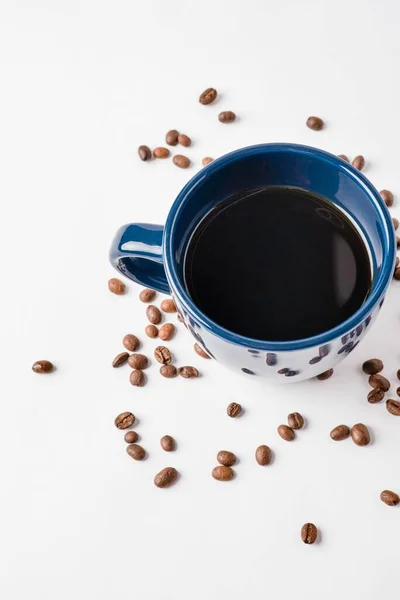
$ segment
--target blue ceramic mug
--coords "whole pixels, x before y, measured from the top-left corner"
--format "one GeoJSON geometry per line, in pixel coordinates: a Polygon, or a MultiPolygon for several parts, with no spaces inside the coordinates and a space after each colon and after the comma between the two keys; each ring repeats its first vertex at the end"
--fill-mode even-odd
{"type": "Polygon", "coordinates": [[[314,148],[291,144],[263,144],[238,150],[214,161],[194,176],[179,194],[172,206],[165,225],[133,224],[123,226],[117,233],[110,252],[111,263],[120,272],[138,283],[173,296],[181,317],[199,345],[213,358],[230,367],[249,376],[265,376],[280,381],[298,381],[313,377],[333,367],[349,354],[364,336],[381,307],[393,274],[396,248],[394,231],[389,213],[378,192],[362,174],[346,162],[333,155],[314,148]],[[277,342],[247,338],[225,329],[208,318],[191,300],[183,282],[183,266],[186,248],[194,230],[207,213],[218,203],[238,192],[270,185],[294,186],[324,196],[346,212],[356,225],[365,240],[371,260],[372,279],[371,292],[361,307],[347,320],[330,330],[306,339],[277,342]]]}

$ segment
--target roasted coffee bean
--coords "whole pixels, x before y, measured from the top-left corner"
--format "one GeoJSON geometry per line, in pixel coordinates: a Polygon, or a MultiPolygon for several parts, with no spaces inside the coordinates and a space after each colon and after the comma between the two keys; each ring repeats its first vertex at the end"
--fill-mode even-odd
{"type": "Polygon", "coordinates": [[[297,430],[302,428],[304,424],[304,419],[300,413],[296,412],[294,413],[290,413],[288,416],[288,424],[291,429],[297,430]]]}
{"type": "Polygon", "coordinates": [[[369,375],[376,374],[383,370],[383,364],[381,360],[376,358],[372,359],[370,359],[364,362],[362,366],[363,372],[369,375]]]}
{"type": "Polygon", "coordinates": [[[178,144],[178,140],[179,132],[176,130],[169,130],[166,135],[165,138],[166,143],[171,146],[175,146],[178,144]]]}
{"type": "Polygon", "coordinates": [[[322,119],[316,116],[309,116],[306,122],[307,127],[315,131],[319,131],[324,127],[324,123],[322,119]]]}
{"type": "Polygon", "coordinates": [[[269,366],[275,366],[278,362],[278,358],[276,353],[274,353],[268,352],[266,355],[266,364],[269,366]]]}
{"type": "Polygon", "coordinates": [[[50,361],[46,360],[40,360],[35,362],[32,366],[32,370],[36,373],[41,374],[47,374],[53,371],[54,370],[54,366],[50,361]]]}
{"type": "Polygon", "coordinates": [[[161,303],[160,307],[163,312],[170,313],[175,313],[176,311],[176,307],[175,303],[173,299],[164,299],[161,303]]]}
{"type": "Polygon", "coordinates": [[[199,372],[198,371],[195,367],[189,366],[183,366],[178,369],[178,373],[181,377],[186,378],[195,378],[199,376],[199,372]]]}
{"type": "Polygon", "coordinates": [[[355,444],[359,446],[367,446],[370,442],[370,434],[368,428],[364,424],[360,423],[355,425],[351,428],[350,433],[352,439],[355,444]]]}
{"type": "Polygon", "coordinates": [[[142,387],[145,385],[146,381],[145,375],[144,375],[143,371],[139,370],[133,370],[130,375],[130,382],[133,386],[142,387]]]}
{"type": "Polygon", "coordinates": [[[154,350],[154,355],[157,361],[162,364],[167,365],[168,365],[172,362],[172,358],[170,350],[167,347],[163,346],[159,346],[154,350]]]}
{"type": "Polygon", "coordinates": [[[112,367],[117,368],[122,366],[127,363],[127,362],[129,358],[129,354],[126,352],[124,352],[119,354],[113,359],[112,363],[112,367]]]}
{"type": "Polygon", "coordinates": [[[138,439],[139,437],[137,433],[137,432],[133,431],[129,431],[125,434],[124,439],[126,443],[131,444],[135,443],[138,439]]]}
{"type": "Polygon", "coordinates": [[[213,88],[208,88],[200,95],[199,100],[199,102],[204,105],[207,105],[211,103],[216,99],[217,95],[217,91],[213,88]]]}
{"type": "Polygon", "coordinates": [[[399,386],[396,390],[397,395],[400,396],[400,388],[399,386]]]}
{"type": "Polygon", "coordinates": [[[146,335],[151,338],[154,338],[158,337],[159,330],[158,329],[155,325],[151,324],[147,326],[146,325],[145,331],[146,335]]]}
{"type": "Polygon", "coordinates": [[[169,486],[173,484],[177,481],[178,477],[178,473],[176,469],[172,467],[166,467],[157,474],[154,479],[154,484],[159,488],[164,488],[169,486]]]}
{"type": "Polygon", "coordinates": [[[111,278],[108,282],[108,287],[110,291],[111,292],[117,295],[123,295],[125,291],[125,285],[120,279],[116,278],[111,278]]]}
{"type": "Polygon", "coordinates": [[[348,157],[347,156],[343,154],[339,154],[338,157],[347,162],[350,162],[348,157]]]}
{"type": "Polygon", "coordinates": [[[220,481],[227,481],[231,480],[234,476],[234,471],[228,466],[216,466],[212,471],[212,477],[217,480],[220,481]]]}
{"type": "Polygon", "coordinates": [[[317,356],[313,358],[309,361],[310,366],[311,365],[313,365],[319,363],[322,359],[322,357],[321,356],[317,356]]]}
{"type": "Polygon", "coordinates": [[[163,377],[168,378],[173,378],[177,376],[177,370],[175,366],[171,365],[163,365],[160,369],[160,373],[163,377]]]}
{"type": "Polygon", "coordinates": [[[277,428],[278,433],[283,440],[287,441],[291,441],[294,439],[295,435],[294,431],[289,426],[282,424],[277,428]]]}
{"type": "Polygon", "coordinates": [[[132,369],[136,369],[141,370],[147,368],[148,364],[148,358],[144,354],[137,353],[130,355],[128,358],[128,363],[132,369]]]}
{"type": "Polygon", "coordinates": [[[398,369],[397,372],[397,377],[400,381],[400,369],[398,369]]]}
{"type": "Polygon", "coordinates": [[[397,248],[400,248],[400,237],[398,236],[396,236],[396,242],[397,248]]]}
{"type": "Polygon", "coordinates": [[[236,458],[235,454],[229,451],[223,450],[218,452],[217,457],[217,462],[223,465],[228,467],[233,466],[236,462],[236,458]]]}
{"type": "Polygon", "coordinates": [[[146,161],[151,160],[152,156],[152,155],[151,151],[149,147],[145,145],[141,145],[138,149],[138,154],[139,156],[142,161],[146,161]]]}
{"type": "Polygon", "coordinates": [[[160,323],[162,319],[162,316],[160,311],[157,307],[153,305],[149,305],[146,310],[146,314],[148,319],[151,323],[156,325],[160,323]]]}
{"type": "Polygon", "coordinates": [[[135,421],[135,417],[133,413],[129,412],[123,412],[116,417],[114,422],[116,427],[119,429],[126,429],[132,426],[135,421]]]}
{"type": "Polygon", "coordinates": [[[192,142],[190,137],[185,134],[180,134],[178,137],[178,143],[183,146],[186,147],[190,147],[192,142]]]}
{"type": "Polygon", "coordinates": [[[236,115],[234,112],[230,111],[222,111],[218,116],[218,118],[220,122],[225,124],[234,122],[236,119],[236,115]]]}
{"type": "Polygon", "coordinates": [[[165,341],[169,341],[174,335],[175,331],[175,326],[171,323],[166,323],[160,328],[158,336],[161,340],[165,341]]]}
{"type": "Polygon", "coordinates": [[[393,205],[394,197],[392,192],[386,189],[384,189],[380,191],[380,194],[387,207],[391,207],[393,205]]]}
{"type": "Polygon", "coordinates": [[[212,162],[213,162],[214,159],[210,157],[204,157],[202,160],[202,165],[205,166],[206,166],[212,162]]]}
{"type": "Polygon", "coordinates": [[[270,448],[266,445],[261,445],[256,449],[255,456],[256,460],[259,465],[264,466],[268,465],[271,463],[272,459],[272,453],[270,448]]]}
{"type": "Polygon", "coordinates": [[[170,452],[175,450],[175,441],[173,437],[169,435],[165,435],[161,438],[160,442],[162,449],[167,452],[170,452]]]}
{"type": "Polygon", "coordinates": [[[400,280],[400,267],[397,267],[394,272],[394,277],[396,280],[400,280]]]}
{"type": "Polygon", "coordinates": [[[318,375],[317,374],[317,379],[320,380],[326,380],[330,378],[333,374],[333,369],[330,369],[326,371],[318,375]]]}
{"type": "Polygon", "coordinates": [[[380,497],[381,501],[388,505],[389,506],[395,506],[399,504],[400,500],[400,498],[398,494],[392,491],[388,490],[385,490],[381,492],[380,497]]]}
{"type": "Polygon", "coordinates": [[[210,359],[210,357],[196,342],[194,345],[194,349],[197,354],[202,357],[206,359],[210,359]]]}
{"type": "Polygon", "coordinates": [[[362,155],[358,155],[353,159],[352,164],[353,166],[360,171],[363,170],[363,169],[365,165],[365,160],[363,156],[362,155]]]}
{"type": "Polygon", "coordinates": [[[383,389],[377,388],[373,388],[368,394],[367,398],[369,403],[373,403],[372,404],[380,402],[384,397],[385,393],[383,389]]]}
{"type": "Polygon", "coordinates": [[[143,447],[137,444],[134,443],[130,444],[126,447],[126,452],[135,460],[140,461],[144,459],[146,454],[146,453],[143,447]]]}
{"type": "Polygon", "coordinates": [[[386,402],[386,407],[389,413],[395,416],[400,416],[400,402],[392,399],[388,399],[386,402]]]}
{"type": "Polygon", "coordinates": [[[170,153],[169,149],[162,147],[158,147],[153,150],[153,156],[158,159],[164,159],[169,157],[170,153]]]}
{"type": "Polygon", "coordinates": [[[307,523],[305,524],[304,524],[301,530],[301,537],[302,541],[306,544],[312,544],[316,541],[318,532],[316,526],[312,523],[307,523]]]}
{"type": "Polygon", "coordinates": [[[382,375],[378,374],[371,374],[368,380],[369,385],[374,388],[379,388],[385,391],[385,392],[389,390],[390,388],[390,384],[389,380],[382,375]]]}
{"type": "Polygon", "coordinates": [[[399,226],[399,220],[396,218],[392,218],[392,221],[394,229],[397,230],[399,226]]]}
{"type": "Polygon", "coordinates": [[[148,288],[145,288],[140,292],[139,297],[140,300],[145,303],[149,303],[149,302],[153,301],[156,295],[156,291],[148,288]]]}
{"type": "Polygon", "coordinates": [[[189,158],[183,155],[175,155],[173,158],[173,163],[178,167],[184,169],[188,168],[190,166],[191,162],[189,158]]]}
{"type": "Polygon", "coordinates": [[[228,405],[227,410],[228,417],[235,418],[240,416],[242,412],[242,408],[240,404],[233,402],[228,405]]]}
{"type": "Polygon", "coordinates": [[[122,341],[124,347],[128,350],[132,352],[136,350],[140,344],[139,340],[135,335],[131,334],[126,334],[128,335],[125,335],[122,341]]]}
{"type": "Polygon", "coordinates": [[[335,441],[340,441],[345,439],[349,437],[350,433],[350,428],[346,425],[339,425],[332,429],[330,433],[330,435],[331,439],[335,441]]]}

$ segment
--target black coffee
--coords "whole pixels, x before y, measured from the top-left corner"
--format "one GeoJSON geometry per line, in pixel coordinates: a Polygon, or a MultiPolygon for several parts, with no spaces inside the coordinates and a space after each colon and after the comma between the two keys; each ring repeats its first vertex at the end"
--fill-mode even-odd
{"type": "Polygon", "coordinates": [[[371,270],[369,257],[363,239],[348,217],[328,200],[298,188],[273,186],[249,191],[230,198],[220,204],[205,217],[195,230],[186,253],[184,270],[187,289],[195,304],[213,321],[231,331],[251,338],[274,341],[294,340],[309,337],[331,329],[348,318],[362,305],[369,293],[371,284],[371,270]]]}

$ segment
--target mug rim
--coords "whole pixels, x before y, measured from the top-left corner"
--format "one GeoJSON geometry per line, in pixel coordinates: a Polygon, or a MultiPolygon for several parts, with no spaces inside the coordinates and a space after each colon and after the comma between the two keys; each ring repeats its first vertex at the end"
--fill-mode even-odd
{"type": "Polygon", "coordinates": [[[364,175],[347,162],[332,154],[323,150],[304,145],[288,143],[265,143],[241,148],[220,157],[198,172],[180,191],[171,208],[166,221],[163,238],[164,267],[174,293],[183,307],[208,331],[226,341],[244,347],[269,351],[293,351],[325,344],[333,339],[338,338],[359,325],[371,312],[383,296],[391,280],[395,258],[395,238],[391,216],[378,191],[364,175]],[[374,205],[384,227],[383,256],[381,272],[367,299],[353,315],[335,327],[317,335],[297,340],[279,341],[254,339],[238,334],[219,325],[199,309],[191,299],[178,275],[174,258],[173,238],[180,211],[187,200],[188,194],[216,171],[229,164],[245,157],[258,154],[268,154],[292,152],[311,155],[328,162],[349,174],[364,191],[366,196],[374,205]]]}

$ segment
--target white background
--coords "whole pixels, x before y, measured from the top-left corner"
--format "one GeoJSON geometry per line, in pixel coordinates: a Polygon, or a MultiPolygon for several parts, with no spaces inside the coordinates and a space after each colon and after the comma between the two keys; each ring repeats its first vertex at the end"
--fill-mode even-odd
{"type": "Polygon", "coordinates": [[[398,592],[400,508],[387,508],[378,497],[383,488],[399,490],[400,421],[387,412],[384,405],[367,404],[368,385],[359,365],[369,356],[380,356],[395,389],[399,360],[399,284],[394,282],[383,311],[369,336],[327,382],[311,381],[284,387],[240,376],[194,354],[190,337],[182,328],[170,345],[178,363],[197,365],[203,376],[197,380],[162,380],[153,361],[146,388],[130,387],[127,367],[116,370],[109,367],[125,333],[134,332],[144,340],[143,351],[151,355],[157,341],[144,339],[145,308],[137,299],[139,288],[131,282],[123,298],[108,293],[107,279],[115,275],[106,256],[113,233],[123,223],[137,220],[162,223],[177,192],[199,168],[202,156],[218,156],[233,149],[258,142],[289,141],[315,145],[335,153],[366,155],[366,174],[378,188],[388,187],[400,196],[399,150],[399,4],[395,1],[196,1],[2,0],[0,11],[0,236],[1,252],[0,577],[0,595],[6,600],[123,600],[285,599],[348,598],[372,600],[398,592]],[[186,152],[194,162],[190,171],[178,170],[170,160],[142,164],[135,153],[139,144],[160,145],[170,127],[188,133],[195,144],[186,152]],[[137,464],[126,455],[123,434],[113,426],[114,416],[128,409],[138,416],[137,430],[149,457],[137,464]],[[365,448],[330,441],[329,432],[336,424],[365,422],[372,431],[373,443],[365,448]],[[219,449],[233,450],[240,459],[234,481],[223,485],[210,476],[219,449]],[[275,429],[293,409],[305,414],[307,426],[291,444],[279,439],[275,429]],[[161,491],[152,482],[155,473],[170,464],[182,473],[178,484],[161,491]],[[315,522],[321,531],[321,543],[308,547],[300,541],[300,528],[305,521],[315,522]],[[264,469],[255,464],[254,449],[264,442],[275,452],[275,463],[264,469]],[[30,365],[41,357],[55,362],[58,371],[46,377],[33,374],[30,365]],[[197,102],[200,91],[213,85],[221,92],[218,104],[204,107],[197,102]],[[178,450],[171,456],[161,450],[158,439],[167,432],[177,438],[178,450]],[[303,125],[310,113],[322,116],[328,125],[318,134],[303,125]],[[242,419],[230,420],[224,411],[230,401],[239,401],[246,409],[242,419]],[[240,117],[234,125],[220,125],[216,115],[223,110],[234,110],[240,117]]]}

